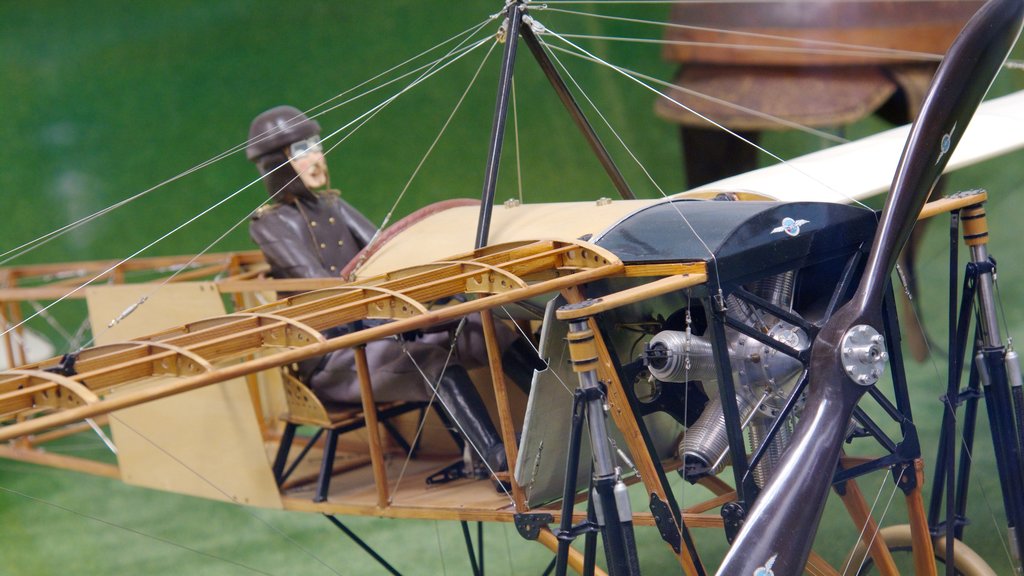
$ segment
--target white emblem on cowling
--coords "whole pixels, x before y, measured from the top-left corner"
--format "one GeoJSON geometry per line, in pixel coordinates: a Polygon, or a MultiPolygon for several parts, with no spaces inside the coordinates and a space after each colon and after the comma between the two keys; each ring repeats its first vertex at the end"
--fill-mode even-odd
{"type": "Polygon", "coordinates": [[[776,554],[771,557],[765,564],[764,566],[758,568],[753,572],[753,576],[774,576],[774,572],[772,569],[778,555],[776,554]]]}
{"type": "Polygon", "coordinates": [[[773,234],[780,232],[784,232],[788,235],[794,237],[800,234],[800,227],[810,222],[804,219],[796,220],[790,217],[784,217],[781,223],[781,226],[775,228],[770,232],[773,234]]]}

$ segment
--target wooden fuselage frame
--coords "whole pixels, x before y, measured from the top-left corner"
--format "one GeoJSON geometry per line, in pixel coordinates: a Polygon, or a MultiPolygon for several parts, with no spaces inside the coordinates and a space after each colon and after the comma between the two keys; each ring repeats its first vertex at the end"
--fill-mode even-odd
{"type": "MultiPolygon", "coordinates": [[[[560,319],[594,317],[615,308],[702,284],[708,279],[702,261],[626,266],[612,253],[585,241],[523,241],[488,247],[433,263],[377,275],[347,284],[332,280],[286,281],[255,279],[264,268],[257,254],[245,253],[214,259],[197,268],[193,276],[230,271],[217,285],[222,293],[312,289],[297,296],[180,326],[126,343],[85,349],[77,357],[74,374],[62,375],[46,369],[58,365],[59,357],[0,373],[0,440],[7,441],[1,456],[118,478],[116,467],[66,457],[48,456],[39,448],[48,439],[83,430],[80,421],[241,377],[247,377],[332,351],[449,322],[477,312],[482,315],[501,433],[505,439],[514,438],[519,426],[508,399],[490,311],[503,305],[559,293],[570,303],[588,302],[560,319]],[[596,280],[630,277],[630,288],[609,294],[586,294],[587,285],[596,280]],[[370,318],[390,321],[328,340],[322,330],[370,318]],[[431,304],[457,296],[468,297],[437,308],[431,304]],[[138,384],[153,377],[161,380],[149,386],[138,384]]],[[[339,478],[326,502],[313,502],[308,491],[281,492],[284,509],[323,513],[389,517],[512,522],[519,513],[544,512],[559,520],[557,503],[530,511],[521,486],[512,477],[510,495],[497,494],[490,483],[467,480],[428,488],[416,474],[400,490],[393,490],[379,430],[367,432],[370,471],[349,473],[339,478]]],[[[609,413],[625,439],[648,496],[668,499],[661,464],[649,453],[608,350],[598,335],[599,375],[608,388],[609,413]]],[[[682,512],[682,520],[687,528],[722,526],[722,517],[712,511],[733,497],[732,488],[712,477],[705,483],[715,496],[682,512]]],[[[25,271],[7,270],[8,285],[0,294],[8,321],[20,320],[19,300],[58,298],[68,291],[62,284],[17,289],[9,279],[25,271]]],[[[931,203],[921,215],[926,217],[984,201],[983,195],[931,203]]],[[[372,408],[372,367],[361,375],[366,409],[372,408]]],[[[655,525],[651,512],[635,511],[637,525],[655,525]]],[[[261,412],[258,390],[252,386],[252,405],[236,408],[261,412]]],[[[556,538],[543,528],[538,539],[553,549],[556,538]]],[[[516,442],[505,441],[509,463],[516,461],[516,442]]],[[[693,561],[685,553],[679,557],[684,569],[692,574],[693,561]]],[[[277,439],[274,429],[266,429],[264,440],[272,445],[277,439]]]]}

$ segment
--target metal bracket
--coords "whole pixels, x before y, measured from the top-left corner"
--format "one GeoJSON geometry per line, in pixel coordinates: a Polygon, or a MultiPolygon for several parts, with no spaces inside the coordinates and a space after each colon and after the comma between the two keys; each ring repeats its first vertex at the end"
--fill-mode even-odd
{"type": "Polygon", "coordinates": [[[657,494],[653,493],[650,496],[650,508],[656,525],[663,540],[670,545],[677,554],[680,553],[680,545],[681,537],[671,510],[665,501],[661,500],[657,494]]]}
{"type": "Polygon", "coordinates": [[[918,487],[917,476],[913,462],[906,462],[892,467],[891,472],[894,480],[899,488],[906,494],[908,494],[918,487]]]}
{"type": "Polygon", "coordinates": [[[531,514],[523,513],[518,513],[514,515],[514,523],[519,533],[524,539],[533,540],[537,539],[541,528],[543,528],[554,522],[553,515],[544,513],[535,513],[531,514]]]}
{"type": "Polygon", "coordinates": [[[734,501],[728,502],[721,507],[721,514],[723,518],[727,541],[731,544],[737,536],[740,529],[743,525],[746,517],[746,511],[740,503],[734,501]]]}
{"type": "Polygon", "coordinates": [[[456,480],[472,476],[466,470],[466,465],[461,459],[445,467],[426,478],[426,485],[433,485],[444,484],[456,480]]]}
{"type": "Polygon", "coordinates": [[[57,365],[42,369],[46,372],[54,373],[61,376],[70,377],[74,376],[78,374],[75,368],[75,364],[78,358],[78,353],[69,353],[62,356],[60,361],[57,365]]]}

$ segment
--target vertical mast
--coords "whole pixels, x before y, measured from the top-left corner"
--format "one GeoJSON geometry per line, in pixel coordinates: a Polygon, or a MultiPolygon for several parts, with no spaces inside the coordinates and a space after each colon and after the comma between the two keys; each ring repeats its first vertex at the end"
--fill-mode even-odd
{"type": "Polygon", "coordinates": [[[565,83],[544,51],[536,35],[529,25],[522,27],[526,7],[522,0],[518,0],[508,4],[506,11],[506,42],[499,80],[497,97],[487,160],[475,246],[479,248],[487,245],[503,139],[516,54],[520,35],[531,50],[538,64],[593,152],[623,199],[635,199],[635,195],[630,188],[605,147],[568,89],[565,83]]]}
{"type": "Polygon", "coordinates": [[[487,159],[475,247],[480,248],[487,245],[490,221],[499,167],[510,92],[523,10],[522,0],[517,0],[507,6],[507,19],[506,40],[498,86],[498,91],[487,159]]]}

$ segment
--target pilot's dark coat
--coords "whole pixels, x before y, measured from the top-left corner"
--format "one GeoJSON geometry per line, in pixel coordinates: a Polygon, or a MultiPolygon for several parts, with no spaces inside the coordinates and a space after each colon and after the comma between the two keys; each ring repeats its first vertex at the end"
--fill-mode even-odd
{"type": "MultiPolygon", "coordinates": [[[[250,224],[250,235],[260,248],[271,267],[271,274],[276,278],[307,278],[338,277],[343,269],[371,239],[376,229],[368,219],[341,198],[335,190],[297,198],[294,202],[269,204],[255,214],[250,224]]],[[[487,356],[480,324],[471,317],[462,330],[453,352],[449,352],[450,333],[442,332],[424,335],[410,341],[387,339],[368,343],[366,349],[375,399],[380,402],[428,400],[432,393],[429,383],[435,383],[446,365],[460,365],[468,369],[487,364],[487,356]]],[[[360,393],[353,349],[343,349],[301,363],[299,376],[324,400],[337,403],[359,403],[360,393]]],[[[499,329],[499,344],[503,350],[514,335],[509,330],[499,329]]]]}

